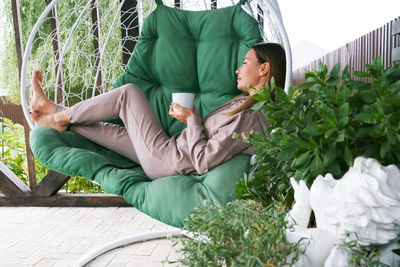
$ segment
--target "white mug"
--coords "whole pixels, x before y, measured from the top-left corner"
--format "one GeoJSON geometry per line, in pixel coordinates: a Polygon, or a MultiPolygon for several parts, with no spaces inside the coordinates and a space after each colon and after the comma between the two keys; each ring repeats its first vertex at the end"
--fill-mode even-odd
{"type": "MultiPolygon", "coordinates": [[[[172,102],[175,103],[176,103],[184,107],[191,109],[193,109],[193,105],[195,94],[193,93],[173,93],[172,96],[172,102]]],[[[174,111],[176,111],[175,109],[174,111]]]]}

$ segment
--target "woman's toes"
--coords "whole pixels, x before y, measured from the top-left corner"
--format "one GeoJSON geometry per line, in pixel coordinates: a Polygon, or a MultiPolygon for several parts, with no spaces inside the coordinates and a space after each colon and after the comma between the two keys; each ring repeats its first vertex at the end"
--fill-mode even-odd
{"type": "Polygon", "coordinates": [[[43,75],[41,71],[37,70],[34,70],[33,73],[33,79],[35,79],[39,81],[41,84],[43,80],[43,75]]]}

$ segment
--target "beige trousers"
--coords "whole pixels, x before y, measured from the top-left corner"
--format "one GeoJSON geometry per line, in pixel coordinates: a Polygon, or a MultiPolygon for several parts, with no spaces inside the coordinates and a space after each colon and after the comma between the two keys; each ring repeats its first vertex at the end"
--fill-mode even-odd
{"type": "Polygon", "coordinates": [[[81,135],[94,142],[118,153],[141,165],[147,176],[152,179],[156,179],[165,176],[164,170],[159,166],[163,166],[166,149],[170,139],[162,128],[149,103],[142,91],[132,84],[128,84],[106,93],[78,103],[69,108],[58,106],[55,111],[65,110],[70,121],[71,125],[69,129],[81,135]],[[123,121],[125,127],[103,122],[109,120],[119,118],[123,121]]]}

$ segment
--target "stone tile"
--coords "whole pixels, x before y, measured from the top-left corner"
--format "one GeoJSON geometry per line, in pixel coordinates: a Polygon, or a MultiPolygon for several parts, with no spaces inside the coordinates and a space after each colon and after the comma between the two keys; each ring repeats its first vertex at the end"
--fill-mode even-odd
{"type": "Polygon", "coordinates": [[[128,265],[129,261],[126,261],[119,258],[115,258],[106,266],[109,267],[124,267],[128,265]]]}
{"type": "Polygon", "coordinates": [[[107,254],[103,254],[87,264],[86,266],[89,267],[101,267],[105,266],[111,262],[115,255],[107,254]]]}
{"type": "Polygon", "coordinates": [[[164,262],[164,267],[181,267],[183,266],[179,263],[172,263],[166,262],[165,264],[164,262]]]}
{"type": "Polygon", "coordinates": [[[171,245],[165,244],[157,244],[157,245],[153,251],[149,260],[152,261],[165,261],[170,253],[171,249],[171,245]]]}
{"type": "Polygon", "coordinates": [[[144,264],[148,263],[148,257],[146,256],[135,255],[129,258],[128,266],[147,266],[144,264]]]}
{"type": "MultiPolygon", "coordinates": [[[[159,222],[133,208],[60,208],[0,207],[0,266],[71,266],[73,262],[84,254],[105,244],[131,235],[174,228],[159,222]]],[[[160,266],[165,266],[165,259],[175,255],[172,249],[173,242],[167,239],[159,239],[127,245],[108,252],[91,262],[88,266],[136,266],[160,266]]]]}
{"type": "Polygon", "coordinates": [[[137,243],[121,247],[114,249],[107,253],[110,253],[108,254],[125,255],[134,255],[139,247],[141,246],[141,242],[139,243],[137,243]]]}
{"type": "Polygon", "coordinates": [[[72,266],[75,260],[69,259],[60,259],[51,267],[65,267],[72,266]]]}
{"type": "Polygon", "coordinates": [[[163,267],[164,265],[164,263],[162,262],[153,262],[149,261],[145,263],[146,264],[142,266],[151,267],[163,267]]]}
{"type": "Polygon", "coordinates": [[[144,242],[143,242],[137,250],[136,249],[135,255],[150,256],[153,252],[155,248],[157,245],[157,240],[152,240],[144,242]]]}
{"type": "Polygon", "coordinates": [[[69,252],[70,253],[83,253],[87,251],[90,246],[94,243],[95,239],[91,238],[86,238],[84,239],[83,239],[78,243],[74,246],[73,247],[69,252]]]}
{"type": "Polygon", "coordinates": [[[45,258],[43,259],[42,259],[37,263],[33,266],[38,267],[50,267],[54,266],[57,262],[59,260],[55,259],[51,259],[45,258]]]}

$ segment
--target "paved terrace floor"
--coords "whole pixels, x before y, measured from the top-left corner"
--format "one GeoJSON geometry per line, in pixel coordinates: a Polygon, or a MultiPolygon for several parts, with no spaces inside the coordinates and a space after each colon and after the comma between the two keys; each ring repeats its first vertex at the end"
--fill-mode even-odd
{"type": "MultiPolygon", "coordinates": [[[[174,228],[151,218],[134,208],[64,208],[32,207],[0,207],[0,267],[10,266],[14,267],[25,266],[57,266],[64,267],[69,266],[82,255],[107,243],[130,235],[162,230],[169,230],[174,228]]],[[[113,266],[117,267],[132,266],[168,266],[179,266],[176,264],[169,264],[166,260],[174,261],[180,255],[177,248],[173,247],[174,241],[166,238],[138,243],[115,249],[100,256],[85,266],[113,266]]]]}

